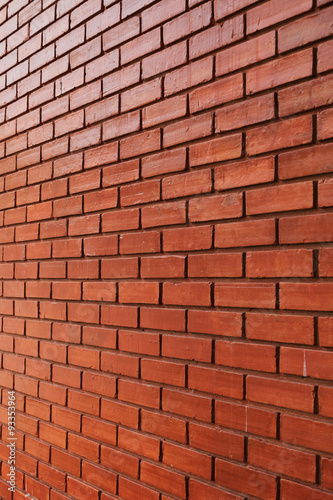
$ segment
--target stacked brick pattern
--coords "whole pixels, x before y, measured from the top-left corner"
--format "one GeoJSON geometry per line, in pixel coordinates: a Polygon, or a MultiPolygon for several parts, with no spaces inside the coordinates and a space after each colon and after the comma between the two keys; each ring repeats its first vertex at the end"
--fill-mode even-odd
{"type": "Polygon", "coordinates": [[[121,0],[0,0],[0,264],[1,284],[0,383],[1,461],[0,498],[12,499],[7,490],[7,390],[17,390],[17,489],[13,499],[23,499],[27,493],[41,500],[89,499],[206,500],[333,500],[333,471],[332,303],[333,291],[333,170],[332,113],[333,85],[333,6],[330,0],[121,0]]]}

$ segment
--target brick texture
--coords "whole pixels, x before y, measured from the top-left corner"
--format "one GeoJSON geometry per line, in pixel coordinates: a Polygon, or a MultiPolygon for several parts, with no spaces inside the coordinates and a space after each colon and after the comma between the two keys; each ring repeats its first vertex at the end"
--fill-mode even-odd
{"type": "Polygon", "coordinates": [[[333,0],[21,0],[0,0],[0,500],[114,500],[333,500],[333,317],[333,112],[333,0]],[[16,390],[16,492],[8,491],[7,403],[9,390],[16,390]]]}

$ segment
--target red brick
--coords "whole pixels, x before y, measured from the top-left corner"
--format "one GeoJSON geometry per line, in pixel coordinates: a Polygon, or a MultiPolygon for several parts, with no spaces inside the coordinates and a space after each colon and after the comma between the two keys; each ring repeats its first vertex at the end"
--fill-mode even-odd
{"type": "Polygon", "coordinates": [[[108,400],[102,399],[101,412],[101,416],[107,420],[118,423],[122,425],[128,426],[132,428],[138,428],[139,414],[139,410],[132,406],[113,400],[108,400]]]}
{"type": "Polygon", "coordinates": [[[130,498],[134,500],[135,497],[139,495],[147,500],[158,500],[159,496],[159,493],[148,488],[144,486],[139,483],[131,481],[128,479],[121,476],[119,478],[119,494],[126,497],[126,498],[130,498]]]}
{"type": "Polygon", "coordinates": [[[142,232],[127,234],[120,235],[119,245],[119,253],[122,254],[152,253],[160,252],[160,233],[156,231],[151,231],[149,232],[142,232]]]}
{"type": "MultiPolygon", "coordinates": [[[[101,358],[101,370],[115,374],[130,376],[138,379],[139,369],[139,361],[138,357],[125,355],[118,352],[103,352],[101,358]]],[[[127,341],[125,336],[121,337],[120,335],[120,342],[127,341]]],[[[132,337],[135,342],[135,333],[133,333],[132,337]]],[[[132,332],[128,332],[130,338],[132,332]]],[[[134,341],[132,350],[134,350],[134,341]]],[[[127,333],[125,332],[119,332],[122,333],[127,333]]],[[[144,333],[142,336],[144,337],[144,333]]]]}
{"type": "Polygon", "coordinates": [[[252,33],[298,15],[309,10],[311,10],[312,6],[311,0],[303,0],[292,6],[285,0],[277,6],[277,3],[273,0],[262,6],[250,10],[247,17],[247,32],[252,33]]]}
{"type": "Polygon", "coordinates": [[[330,311],[330,297],[332,293],[332,285],[329,283],[284,283],[280,285],[280,304],[281,308],[288,309],[309,310],[330,311]]]}
{"type": "Polygon", "coordinates": [[[167,147],[205,137],[211,135],[212,131],[212,115],[209,113],[195,117],[194,117],[172,124],[166,126],[164,130],[163,141],[164,147],[167,147]]]}
{"type": "Polygon", "coordinates": [[[152,130],[154,131],[143,132],[121,140],[120,143],[120,159],[126,159],[131,157],[158,150],[160,147],[161,139],[160,134],[160,130],[152,130]]]}
{"type": "Polygon", "coordinates": [[[215,229],[215,246],[219,248],[224,248],[250,246],[271,245],[275,243],[275,223],[274,219],[264,219],[262,220],[255,220],[233,223],[226,223],[222,225],[217,225],[215,229]]]}
{"type": "Polygon", "coordinates": [[[314,327],[313,318],[308,316],[290,315],[283,315],[255,313],[246,313],[246,334],[247,338],[278,342],[312,344],[314,339],[314,327]]]}
{"type": "Polygon", "coordinates": [[[120,202],[122,206],[128,206],[151,202],[159,200],[160,196],[160,182],[157,180],[149,180],[141,183],[137,183],[134,185],[120,187],[120,202]]]}
{"type": "Polygon", "coordinates": [[[122,89],[131,86],[131,85],[139,82],[140,78],[140,63],[136,63],[109,75],[103,79],[103,96],[109,95],[122,89]]]}
{"type": "Polygon", "coordinates": [[[199,171],[181,174],[174,176],[167,177],[162,180],[162,195],[163,199],[169,199],[207,192],[211,191],[212,187],[211,173],[210,170],[201,170],[199,171]]]}
{"type": "Polygon", "coordinates": [[[164,81],[164,91],[165,97],[180,91],[211,80],[213,76],[213,59],[212,56],[196,61],[166,74],[164,81]]]}
{"type": "Polygon", "coordinates": [[[330,20],[332,13],[332,7],[328,7],[312,15],[299,19],[280,28],[278,32],[278,38],[279,42],[278,44],[279,52],[284,52],[293,48],[299,47],[315,40],[328,36],[332,34],[330,20]]]}
{"type": "Polygon", "coordinates": [[[179,497],[185,498],[185,476],[168,469],[160,467],[150,463],[146,462],[142,462],[141,467],[140,473],[140,477],[142,481],[179,497]]]}
{"type": "Polygon", "coordinates": [[[189,201],[189,220],[192,222],[203,221],[215,219],[227,219],[241,217],[243,212],[242,199],[242,193],[237,193],[233,194],[225,194],[217,196],[197,198],[189,201]]]}
{"type": "Polygon", "coordinates": [[[113,235],[107,236],[103,235],[105,236],[89,237],[84,239],[84,255],[89,256],[98,256],[100,255],[105,256],[110,255],[114,255],[118,253],[118,240],[117,236],[113,235]]]}
{"type": "Polygon", "coordinates": [[[299,250],[287,250],[265,251],[248,252],[246,258],[246,275],[251,278],[274,277],[309,277],[313,276],[313,256],[310,250],[301,249],[299,250]]]}
{"type": "Polygon", "coordinates": [[[327,458],[322,457],[322,463],[321,461],[322,478],[322,485],[326,488],[332,488],[333,484],[332,476],[333,466],[333,461],[327,458]]]}
{"type": "Polygon", "coordinates": [[[260,495],[263,500],[273,500],[276,495],[276,476],[250,468],[249,467],[220,460],[217,460],[215,467],[215,475],[217,483],[231,489],[240,491],[247,495],[258,495],[258,488],[260,488],[260,495]]]}
{"type": "Polygon", "coordinates": [[[196,58],[214,50],[228,45],[242,38],[244,29],[242,16],[238,16],[224,22],[222,26],[218,25],[203,31],[190,39],[190,44],[189,48],[190,52],[190,59],[196,58]]]}
{"type": "Polygon", "coordinates": [[[169,305],[193,305],[210,306],[211,302],[210,283],[198,283],[192,282],[190,283],[163,283],[163,303],[169,305]]]}
{"type": "Polygon", "coordinates": [[[280,356],[280,369],[281,373],[284,373],[298,375],[304,377],[332,380],[332,374],[329,368],[331,364],[331,352],[320,350],[298,349],[287,347],[281,347],[280,356]]]}
{"type": "MultiPolygon", "coordinates": [[[[166,357],[199,361],[206,362],[210,362],[212,355],[212,344],[211,340],[188,336],[163,335],[162,340],[162,355],[166,357]]],[[[167,325],[162,329],[167,329],[167,325]]],[[[179,330],[178,326],[177,330],[179,330]]]]}
{"type": "Polygon", "coordinates": [[[211,248],[212,240],[212,226],[202,226],[198,227],[179,229],[172,229],[163,231],[163,251],[187,251],[207,249],[211,248]]]}
{"type": "Polygon", "coordinates": [[[161,47],[161,41],[160,30],[156,29],[148,33],[135,38],[134,40],[127,43],[121,46],[121,63],[125,64],[129,62],[153,51],[161,47]]]}
{"type": "Polygon", "coordinates": [[[124,303],[142,303],[159,304],[159,283],[149,282],[140,282],[136,283],[132,282],[120,282],[119,285],[119,302],[124,303]]]}
{"type": "Polygon", "coordinates": [[[93,123],[104,119],[114,115],[118,114],[118,96],[113,96],[102,100],[85,108],[85,120],[88,125],[93,123]]]}
{"type": "MultiPolygon", "coordinates": [[[[274,56],[275,52],[275,33],[272,31],[263,35],[241,43],[230,48],[225,49],[217,53],[216,58],[216,75],[224,75],[241,68],[245,67],[274,56]]],[[[231,5],[231,2],[223,2],[227,5],[231,5]]]]}
{"type": "Polygon", "coordinates": [[[101,264],[101,278],[137,278],[139,273],[138,268],[138,257],[121,258],[123,257],[115,259],[102,259],[101,264]]]}
{"type": "Polygon", "coordinates": [[[184,277],[185,262],[185,258],[182,256],[163,256],[159,257],[141,257],[141,278],[179,278],[184,277]]]}
{"type": "Polygon", "coordinates": [[[322,43],[318,46],[318,61],[317,65],[318,69],[318,72],[323,72],[328,70],[332,68],[332,52],[333,44],[332,40],[329,40],[329,41],[322,43]]]}
{"type": "Polygon", "coordinates": [[[186,209],[185,202],[175,202],[173,203],[167,203],[152,205],[142,208],[141,210],[142,228],[151,227],[186,223],[186,209]]]}
{"type": "Polygon", "coordinates": [[[281,415],[281,440],[284,442],[314,450],[320,450],[329,453],[333,443],[332,442],[331,426],[329,423],[322,420],[315,420],[293,415],[281,415]]]}
{"type": "Polygon", "coordinates": [[[324,248],[319,251],[319,275],[322,277],[328,277],[333,276],[332,255],[332,249],[328,248],[324,248]]]}
{"type": "Polygon", "coordinates": [[[101,324],[108,325],[128,327],[137,327],[138,308],[131,306],[115,306],[101,305],[101,324]]]}
{"type": "MultiPolygon", "coordinates": [[[[228,401],[217,400],[215,410],[215,419],[217,424],[227,428],[236,429],[245,432],[249,432],[260,436],[269,437],[274,439],[276,436],[276,432],[277,412],[256,407],[245,404],[240,404],[228,401]]],[[[241,377],[241,375],[236,376],[241,377]]]]}
{"type": "Polygon", "coordinates": [[[106,167],[103,170],[103,187],[108,186],[129,182],[135,180],[139,178],[139,160],[130,160],[118,164],[106,167]]]}
{"type": "Polygon", "coordinates": [[[256,128],[247,132],[247,150],[250,155],[252,155],[283,148],[309,143],[312,139],[312,116],[301,116],[303,117],[294,118],[271,124],[264,127],[256,128]],[[294,134],[290,134],[290,129],[295,130],[294,134]]]}
{"type": "Polygon", "coordinates": [[[333,116],[332,111],[331,109],[327,109],[327,110],[320,112],[317,117],[318,123],[318,130],[317,132],[319,141],[320,140],[322,140],[331,138],[333,134],[333,116]]]}
{"type": "Polygon", "coordinates": [[[170,384],[180,386],[185,386],[185,367],[181,364],[164,361],[157,361],[149,359],[142,359],[141,362],[141,375],[142,379],[144,379],[165,384],[170,384]]]}
{"type": "Polygon", "coordinates": [[[312,72],[312,50],[305,50],[303,52],[286,56],[280,59],[274,60],[255,68],[249,70],[247,74],[247,93],[252,94],[269,88],[273,88],[288,82],[311,76],[312,72]],[[297,59],[297,74],[295,71],[295,63],[297,59]]]}
{"type": "Polygon", "coordinates": [[[235,367],[252,370],[258,370],[266,372],[276,372],[276,351],[274,346],[270,346],[252,343],[252,344],[223,341],[217,340],[215,346],[215,362],[224,366],[235,367]]]}
{"type": "Polygon", "coordinates": [[[296,243],[301,242],[301,243],[322,241],[323,242],[331,240],[332,230],[332,218],[330,213],[324,214],[303,215],[302,217],[289,217],[280,220],[280,243],[296,243]]]}
{"type": "Polygon", "coordinates": [[[139,459],[128,454],[113,448],[102,446],[101,449],[101,464],[107,467],[138,479],[139,459]]]}
{"type": "Polygon", "coordinates": [[[168,330],[181,331],[185,331],[185,311],[165,308],[145,308],[143,306],[140,310],[140,326],[143,328],[155,329],[168,330]]]}
{"type": "Polygon", "coordinates": [[[279,158],[279,175],[281,179],[289,179],[293,177],[301,177],[306,175],[310,175],[328,172],[332,171],[332,166],[330,160],[333,150],[331,144],[321,144],[321,145],[281,154],[279,158]]]}
{"type": "Polygon", "coordinates": [[[298,483],[293,483],[290,481],[284,479],[281,483],[281,499],[285,500],[292,497],[296,500],[300,500],[302,498],[308,497],[314,500],[330,500],[331,494],[324,492],[321,490],[314,489],[307,486],[301,485],[298,483]]]}
{"type": "Polygon", "coordinates": [[[294,409],[307,412],[312,412],[314,399],[314,389],[312,385],[293,382],[289,381],[270,378],[271,379],[254,376],[247,376],[247,398],[248,400],[281,407],[294,409]]]}
{"type": "Polygon", "coordinates": [[[195,423],[189,423],[189,442],[190,446],[215,454],[225,456],[232,459],[242,461],[244,452],[243,447],[243,436],[226,431],[218,429],[215,427],[205,426],[195,423]]]}
{"type": "Polygon", "coordinates": [[[274,157],[267,157],[258,159],[248,160],[230,164],[215,168],[215,173],[214,177],[215,181],[215,189],[224,190],[231,188],[263,183],[269,182],[274,180],[274,157]]]}

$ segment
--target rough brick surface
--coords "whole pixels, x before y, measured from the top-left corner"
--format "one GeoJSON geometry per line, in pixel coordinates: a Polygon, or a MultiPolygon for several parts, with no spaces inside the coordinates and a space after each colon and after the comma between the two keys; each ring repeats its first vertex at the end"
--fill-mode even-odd
{"type": "Polygon", "coordinates": [[[333,112],[333,0],[0,0],[0,500],[22,500],[29,496],[41,500],[333,500],[333,315],[333,112]],[[9,390],[16,390],[16,493],[8,492],[7,403],[9,390]]]}

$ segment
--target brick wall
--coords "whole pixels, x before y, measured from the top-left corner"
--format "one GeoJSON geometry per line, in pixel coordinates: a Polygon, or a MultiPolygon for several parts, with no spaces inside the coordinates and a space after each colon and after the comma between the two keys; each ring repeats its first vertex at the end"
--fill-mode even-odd
{"type": "Polygon", "coordinates": [[[1,0],[0,17],[0,287],[1,499],[12,499],[8,486],[7,407],[9,390],[16,390],[16,500],[32,496],[37,499],[214,500],[333,500],[333,372],[332,368],[333,322],[331,314],[333,291],[333,158],[332,127],[333,73],[333,6],[331,0],[86,0],[1,0]]]}

